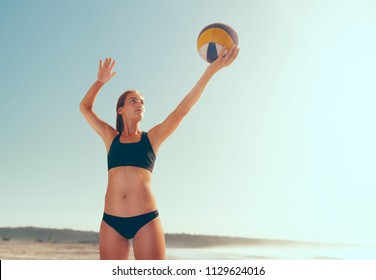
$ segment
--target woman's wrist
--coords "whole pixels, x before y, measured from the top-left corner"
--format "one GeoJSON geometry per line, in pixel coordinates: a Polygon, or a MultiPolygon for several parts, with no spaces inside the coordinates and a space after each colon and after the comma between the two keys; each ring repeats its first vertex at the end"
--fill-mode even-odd
{"type": "Polygon", "coordinates": [[[95,83],[96,84],[103,86],[105,83],[105,82],[98,80],[96,80],[95,83]]]}
{"type": "Polygon", "coordinates": [[[214,69],[209,65],[206,69],[204,75],[208,76],[210,78],[214,76],[217,71],[214,69]]]}

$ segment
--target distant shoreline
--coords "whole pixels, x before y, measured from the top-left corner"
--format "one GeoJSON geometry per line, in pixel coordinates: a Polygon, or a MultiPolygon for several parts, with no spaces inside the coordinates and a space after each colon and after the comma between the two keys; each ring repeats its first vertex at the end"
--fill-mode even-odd
{"type": "MultiPolygon", "coordinates": [[[[334,244],[281,240],[220,236],[184,234],[170,234],[166,233],[166,251],[167,259],[180,260],[221,259],[310,259],[331,259],[375,259],[376,245],[371,246],[344,244],[334,244]]],[[[0,259],[15,260],[99,260],[99,233],[92,231],[80,231],[68,229],[58,229],[30,227],[2,227],[0,231],[0,259]]],[[[129,259],[134,259],[133,251],[131,250],[129,259]]]]}
{"type": "MultiPolygon", "coordinates": [[[[314,242],[310,242],[287,240],[278,240],[255,238],[253,238],[206,235],[186,234],[174,234],[166,233],[165,235],[167,247],[176,248],[197,248],[221,246],[289,246],[298,245],[313,246],[330,245],[334,246],[338,245],[342,246],[348,244],[330,244],[314,242]]],[[[63,229],[45,228],[28,226],[26,227],[0,227],[0,234],[3,242],[14,241],[33,241],[37,243],[67,243],[90,244],[95,244],[99,242],[99,233],[94,231],[88,231],[68,229],[63,229]]]]}

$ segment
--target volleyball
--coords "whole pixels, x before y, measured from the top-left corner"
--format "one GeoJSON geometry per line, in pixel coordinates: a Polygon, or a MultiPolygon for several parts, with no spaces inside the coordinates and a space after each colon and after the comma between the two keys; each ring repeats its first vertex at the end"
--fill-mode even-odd
{"type": "Polygon", "coordinates": [[[226,49],[225,53],[227,53],[233,45],[238,45],[238,35],[236,31],[228,25],[221,23],[213,23],[203,28],[199,35],[197,39],[197,48],[200,55],[207,62],[211,63],[217,59],[223,47],[227,48],[226,49]]]}

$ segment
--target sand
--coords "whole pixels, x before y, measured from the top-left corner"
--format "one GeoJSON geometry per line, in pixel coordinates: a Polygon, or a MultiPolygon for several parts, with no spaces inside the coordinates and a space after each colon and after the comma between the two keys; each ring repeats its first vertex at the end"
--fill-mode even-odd
{"type": "MultiPolygon", "coordinates": [[[[50,243],[42,242],[44,243],[21,241],[0,241],[0,259],[3,260],[99,260],[99,248],[98,244],[87,244],[65,243],[50,243]]],[[[130,258],[130,259],[134,259],[132,252],[130,258]]]]}

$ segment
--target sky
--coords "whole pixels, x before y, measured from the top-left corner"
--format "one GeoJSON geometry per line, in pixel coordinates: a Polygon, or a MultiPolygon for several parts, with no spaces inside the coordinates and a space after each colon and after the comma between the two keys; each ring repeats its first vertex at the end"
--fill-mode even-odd
{"type": "Polygon", "coordinates": [[[79,103],[96,79],[99,60],[110,56],[116,60],[116,77],[103,87],[93,109],[106,122],[115,126],[117,98],[127,89],[138,89],[145,97],[147,111],[140,127],[145,131],[162,122],[196,83],[208,65],[198,54],[196,44],[198,34],[206,25],[216,22],[226,23],[238,31],[240,52],[236,61],[213,77],[200,100],[175,132],[160,148],[154,170],[152,187],[156,196],[163,227],[166,233],[183,233],[347,243],[376,243],[376,171],[375,93],[376,37],[376,3],[371,0],[348,1],[300,0],[162,1],[94,1],[0,0],[0,59],[1,63],[0,88],[0,123],[1,129],[0,162],[0,227],[30,226],[98,231],[103,211],[107,180],[106,150],[102,141],[86,122],[79,110],[79,103]]]}

